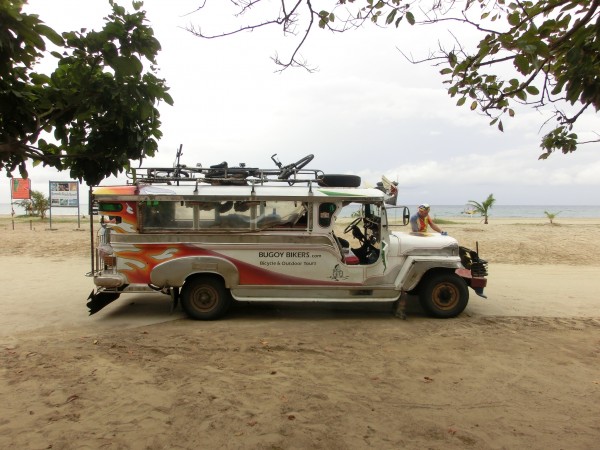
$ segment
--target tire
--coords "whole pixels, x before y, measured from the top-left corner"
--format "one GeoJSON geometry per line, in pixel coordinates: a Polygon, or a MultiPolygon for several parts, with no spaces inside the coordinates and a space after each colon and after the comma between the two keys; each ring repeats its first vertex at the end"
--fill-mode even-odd
{"type": "Polygon", "coordinates": [[[181,294],[181,305],[185,313],[191,318],[197,320],[214,320],[223,316],[227,311],[231,304],[231,296],[221,280],[212,276],[197,276],[187,281],[184,285],[181,294]]]}
{"type": "Polygon", "coordinates": [[[355,188],[360,186],[361,180],[360,176],[355,175],[335,174],[326,174],[319,177],[318,182],[319,186],[324,187],[346,187],[355,188]]]}
{"type": "Polygon", "coordinates": [[[463,279],[454,273],[440,273],[429,276],[425,279],[419,293],[419,299],[422,306],[431,316],[439,318],[450,318],[455,317],[462,313],[466,307],[469,299],[469,294],[467,286],[463,279]]]}

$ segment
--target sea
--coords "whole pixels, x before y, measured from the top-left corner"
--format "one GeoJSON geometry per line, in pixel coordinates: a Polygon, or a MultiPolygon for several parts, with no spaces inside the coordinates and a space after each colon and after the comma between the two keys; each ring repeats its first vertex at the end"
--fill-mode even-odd
{"type": "MultiPolygon", "coordinates": [[[[489,218],[546,218],[545,212],[556,214],[556,218],[600,218],[600,205],[507,205],[495,204],[489,211],[489,218]]],[[[480,217],[476,214],[471,215],[467,213],[469,209],[467,205],[431,205],[431,213],[435,218],[480,217]]],[[[58,207],[52,208],[52,215],[77,216],[78,212],[78,208],[58,207]]],[[[0,215],[11,215],[11,207],[10,203],[0,203],[0,215]]],[[[79,210],[79,214],[86,216],[89,214],[87,204],[81,204],[79,210]]],[[[16,215],[21,215],[26,214],[24,210],[16,205],[14,205],[14,210],[16,215]]],[[[407,205],[412,214],[416,211],[417,205],[407,205]]],[[[391,218],[395,215],[395,212],[392,208],[388,213],[391,218]]],[[[400,209],[396,209],[398,216],[401,214],[400,209]]]]}
{"type": "MultiPolygon", "coordinates": [[[[546,213],[555,214],[557,218],[600,218],[600,205],[503,205],[495,204],[489,210],[487,215],[491,218],[546,218],[546,213]]],[[[481,217],[479,214],[469,214],[471,208],[467,205],[431,205],[431,214],[434,218],[481,217]]],[[[417,206],[407,205],[412,213],[416,212],[417,206]]],[[[394,215],[393,209],[388,212],[389,217],[394,215]]]]}

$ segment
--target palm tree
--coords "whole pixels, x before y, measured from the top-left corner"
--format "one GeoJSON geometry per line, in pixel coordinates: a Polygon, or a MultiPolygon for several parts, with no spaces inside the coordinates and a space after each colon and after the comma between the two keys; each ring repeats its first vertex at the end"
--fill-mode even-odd
{"type": "Polygon", "coordinates": [[[549,211],[544,211],[545,215],[546,215],[550,222],[550,224],[553,224],[553,221],[554,219],[561,211],[555,213],[547,212],[549,211]]]}
{"type": "Polygon", "coordinates": [[[488,210],[492,208],[493,205],[496,200],[493,196],[491,193],[484,202],[480,203],[473,200],[469,200],[468,204],[471,205],[476,212],[481,214],[484,218],[484,224],[488,224],[488,217],[489,215],[488,210]]]}

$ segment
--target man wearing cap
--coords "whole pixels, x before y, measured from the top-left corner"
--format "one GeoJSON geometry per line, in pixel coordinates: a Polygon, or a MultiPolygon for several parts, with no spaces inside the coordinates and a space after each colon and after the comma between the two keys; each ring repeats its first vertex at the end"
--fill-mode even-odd
{"type": "Polygon", "coordinates": [[[418,206],[418,211],[410,218],[410,222],[413,232],[427,232],[429,225],[434,230],[445,235],[446,233],[437,225],[429,215],[430,208],[430,204],[422,204],[418,206]]]}

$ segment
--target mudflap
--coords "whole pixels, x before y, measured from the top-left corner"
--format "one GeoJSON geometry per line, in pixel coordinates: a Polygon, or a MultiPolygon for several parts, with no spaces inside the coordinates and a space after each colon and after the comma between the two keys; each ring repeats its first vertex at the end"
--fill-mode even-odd
{"type": "Polygon", "coordinates": [[[485,289],[482,287],[474,287],[473,289],[477,295],[483,298],[487,299],[487,295],[485,295],[483,291],[485,289]]]}
{"type": "Polygon", "coordinates": [[[89,315],[92,315],[99,311],[109,304],[118,299],[120,295],[119,293],[111,292],[103,292],[95,293],[93,289],[87,300],[86,306],[88,307],[89,311],[89,315]]]}
{"type": "Polygon", "coordinates": [[[171,299],[172,299],[171,313],[173,313],[177,307],[179,303],[180,297],[180,289],[177,287],[171,287],[170,290],[171,299]]]}
{"type": "Polygon", "coordinates": [[[407,299],[408,293],[402,290],[400,295],[393,305],[393,312],[394,316],[400,319],[405,320],[407,319],[406,312],[407,299]]]}

